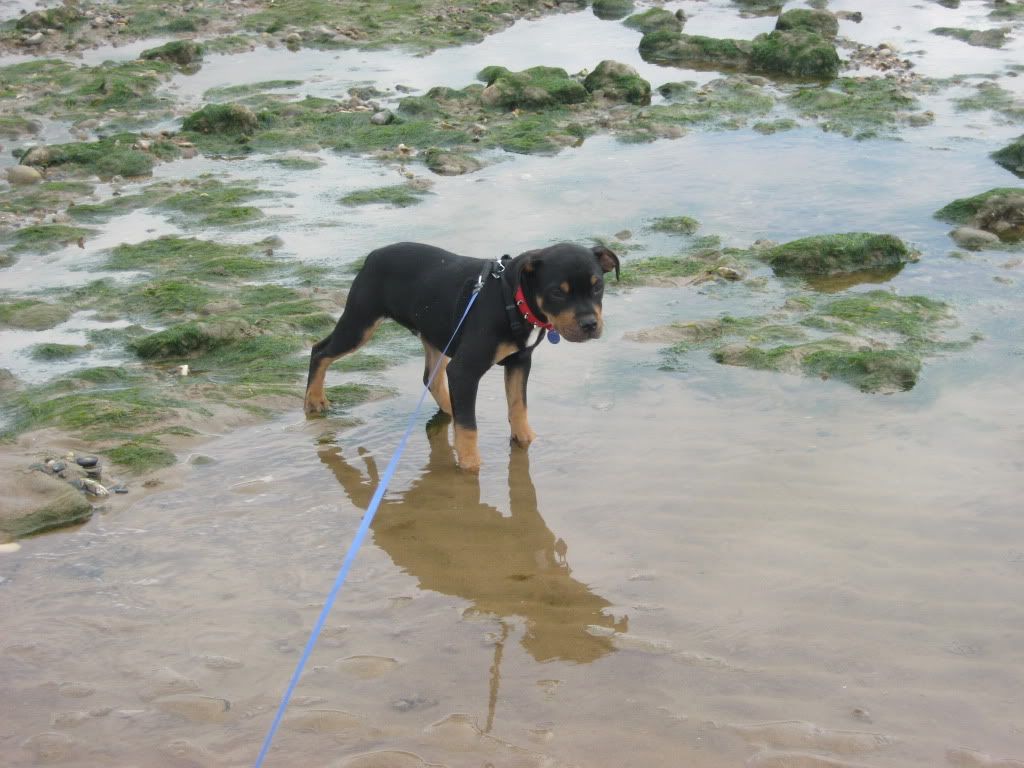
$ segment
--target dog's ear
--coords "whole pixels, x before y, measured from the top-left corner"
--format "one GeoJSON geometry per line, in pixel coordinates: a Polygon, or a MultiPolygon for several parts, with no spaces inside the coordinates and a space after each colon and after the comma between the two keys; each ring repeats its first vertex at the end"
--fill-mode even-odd
{"type": "Polygon", "coordinates": [[[607,273],[614,270],[616,279],[619,280],[620,276],[620,263],[616,254],[606,247],[602,245],[596,245],[591,249],[599,265],[604,273],[607,273]]]}
{"type": "Polygon", "coordinates": [[[519,255],[523,260],[522,270],[529,273],[534,272],[542,263],[541,249],[534,249],[536,250],[527,251],[519,255]]]}

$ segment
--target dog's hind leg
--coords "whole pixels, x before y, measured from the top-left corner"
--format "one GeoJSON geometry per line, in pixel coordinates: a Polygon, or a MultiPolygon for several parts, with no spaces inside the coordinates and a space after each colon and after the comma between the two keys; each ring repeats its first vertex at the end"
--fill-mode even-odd
{"type": "Polygon", "coordinates": [[[371,337],[383,318],[379,315],[361,309],[350,299],[332,334],[312,347],[304,404],[306,413],[311,414],[324,412],[330,404],[324,392],[324,382],[328,368],[334,361],[364,345],[371,337]]]}
{"type": "Polygon", "coordinates": [[[436,376],[429,386],[432,395],[441,411],[450,416],[452,415],[452,409],[446,372],[448,360],[438,349],[425,340],[421,338],[425,353],[425,365],[423,379],[424,386],[427,386],[430,379],[430,375],[440,360],[436,376]]]}

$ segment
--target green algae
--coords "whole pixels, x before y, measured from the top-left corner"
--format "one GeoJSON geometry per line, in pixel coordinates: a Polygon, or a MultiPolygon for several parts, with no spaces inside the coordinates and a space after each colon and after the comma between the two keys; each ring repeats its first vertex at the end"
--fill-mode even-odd
{"type": "Polygon", "coordinates": [[[63,208],[83,196],[92,194],[93,186],[80,182],[44,181],[30,187],[13,186],[0,194],[0,208],[11,213],[21,215],[35,213],[49,213],[63,208]]]}
{"type": "Polygon", "coordinates": [[[12,253],[23,253],[27,252],[40,253],[52,252],[94,234],[94,230],[85,228],[59,224],[38,224],[15,230],[10,237],[12,244],[10,249],[12,253]]]}
{"type": "Polygon", "coordinates": [[[1019,122],[1024,119],[1024,108],[1016,98],[1012,92],[1001,87],[998,83],[991,81],[986,81],[978,84],[973,95],[954,99],[953,102],[958,111],[993,111],[1001,115],[1011,122],[1019,122]]]}
{"type": "Polygon", "coordinates": [[[891,135],[899,124],[903,114],[918,108],[918,100],[899,84],[884,78],[857,79],[851,78],[839,78],[826,87],[802,87],[787,99],[788,104],[796,110],[801,116],[814,119],[823,130],[861,139],[891,135]]]}
{"type": "Polygon", "coordinates": [[[796,28],[790,31],[776,31],[758,36],[753,42],[750,54],[749,70],[757,73],[783,75],[794,78],[833,79],[839,74],[840,60],[834,45],[827,39],[818,33],[796,28]]]}
{"type": "Polygon", "coordinates": [[[123,244],[113,248],[103,267],[112,270],[158,270],[162,275],[189,277],[207,280],[219,280],[227,278],[249,278],[267,274],[281,266],[275,260],[259,255],[260,244],[236,245],[175,236],[167,236],[135,244],[123,244]]]}
{"type": "Polygon", "coordinates": [[[54,343],[53,342],[34,344],[29,350],[29,356],[33,359],[38,361],[47,362],[65,360],[80,356],[88,351],[87,347],[79,345],[54,343]]]}
{"type": "Polygon", "coordinates": [[[639,45],[639,53],[645,61],[661,64],[686,65],[693,68],[724,69],[742,70],[749,66],[752,44],[748,41],[683,34],[670,29],[662,28],[645,33],[639,45]]]}
{"type": "Polygon", "coordinates": [[[952,38],[974,46],[993,48],[1001,48],[1008,37],[1009,29],[972,30],[963,28],[939,27],[930,30],[932,34],[952,38]]]}
{"type": "Polygon", "coordinates": [[[149,149],[143,149],[138,135],[131,133],[120,133],[91,142],[78,142],[33,148],[23,155],[22,160],[24,164],[47,168],[59,167],[75,173],[94,174],[105,180],[115,176],[128,177],[139,177],[151,175],[152,169],[158,160],[176,157],[180,151],[174,143],[163,140],[149,141],[149,149]]]}
{"type": "Polygon", "coordinates": [[[302,85],[304,81],[291,79],[283,79],[240,85],[219,87],[207,90],[203,96],[204,100],[211,102],[231,101],[261,94],[268,91],[295,88],[302,85]]]}
{"type": "Polygon", "coordinates": [[[793,241],[758,252],[758,258],[768,262],[777,274],[818,274],[825,275],[896,266],[916,260],[917,255],[896,236],[867,233],[845,233],[829,235],[814,236],[793,241]]]}
{"type": "Polygon", "coordinates": [[[105,450],[105,454],[112,462],[134,473],[138,474],[170,466],[176,463],[177,459],[174,453],[157,445],[135,441],[130,441],[121,445],[105,450]]]}
{"type": "Polygon", "coordinates": [[[0,300],[0,327],[12,328],[22,330],[44,330],[52,328],[66,321],[71,315],[71,311],[65,306],[49,303],[34,299],[16,299],[11,301],[0,300]]]}
{"type": "Polygon", "coordinates": [[[186,183],[187,190],[170,195],[158,203],[157,208],[174,212],[173,220],[188,226],[223,226],[247,223],[263,217],[263,212],[259,208],[238,204],[267,196],[266,192],[246,184],[227,184],[211,179],[200,178],[186,183]]]}
{"type": "Polygon", "coordinates": [[[671,103],[656,105],[648,109],[634,121],[634,127],[649,126],[653,133],[660,133],[658,126],[697,126],[720,129],[736,129],[745,126],[750,119],[767,115],[774,108],[775,100],[762,86],[746,76],[735,75],[716,79],[699,87],[695,82],[677,82],[664,84],[657,90],[671,103]]]}
{"type": "Polygon", "coordinates": [[[798,127],[798,123],[795,120],[787,118],[783,118],[775,120],[758,122],[752,125],[752,129],[764,135],[769,135],[794,129],[798,127]]]}
{"type": "Polygon", "coordinates": [[[678,216],[674,217],[659,217],[652,220],[650,224],[650,230],[658,232],[664,232],[673,234],[690,235],[694,234],[698,229],[700,225],[696,219],[688,216],[678,216]]]}
{"type": "Polygon", "coordinates": [[[427,191],[413,184],[396,185],[358,190],[348,193],[340,199],[341,204],[352,207],[373,204],[382,204],[402,208],[421,203],[427,191]]]}
{"type": "Polygon", "coordinates": [[[633,0],[594,0],[592,8],[594,15],[603,20],[616,20],[621,19],[627,16],[633,11],[635,6],[633,0]]]}

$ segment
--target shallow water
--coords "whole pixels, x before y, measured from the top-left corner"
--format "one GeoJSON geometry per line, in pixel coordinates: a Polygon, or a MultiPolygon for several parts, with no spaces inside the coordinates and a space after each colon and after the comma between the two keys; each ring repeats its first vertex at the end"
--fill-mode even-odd
{"type": "MultiPolygon", "coordinates": [[[[750,131],[701,133],[639,147],[600,137],[552,158],[508,157],[469,177],[435,178],[434,195],[409,209],[343,208],[336,200],[351,189],[394,183],[398,176],[367,160],[322,155],[318,171],[284,171],[258,157],[235,161],[196,159],[157,167],[156,177],[254,180],[277,196],[261,204],[270,220],[215,236],[238,242],[278,234],[281,255],[341,266],[383,242],[416,238],[482,257],[513,253],[556,239],[584,239],[631,228],[648,247],[623,259],[674,251],[674,241],[641,232],[651,217],[688,213],[730,245],[847,230],[895,232],[923,251],[886,286],[951,301],[961,319],[957,336],[982,335],[969,349],[929,361],[913,391],[891,396],[866,396],[845,385],[716,365],[702,353],[691,354],[681,372],[660,371],[657,347],[628,341],[625,333],[677,320],[762,311],[781,305],[790,288],[770,278],[758,289],[735,285],[614,291],[606,299],[607,332],[598,343],[540,348],[531,377],[531,423],[541,437],[528,451],[508,448],[501,376],[486,376],[478,405],[484,468],[478,478],[454,470],[446,425],[420,415],[405,457],[286,716],[267,765],[444,766],[985,766],[989,757],[1024,760],[1024,614],[1019,597],[1024,581],[1024,435],[1021,267],[1000,251],[954,260],[946,226],[930,216],[949,200],[1017,181],[986,156],[1021,130],[974,115],[965,120],[941,100],[935,126],[905,132],[904,141],[855,142],[810,128],[765,137],[750,131]]],[[[364,380],[394,386],[400,396],[353,410],[361,424],[293,415],[217,436],[197,448],[212,464],[181,463],[182,485],[97,517],[79,529],[23,541],[19,552],[0,554],[0,680],[0,764],[228,766],[251,764],[366,503],[417,399],[420,363],[411,361],[381,374],[334,374],[332,381],[364,380]]],[[[25,289],[94,279],[104,247],[182,230],[154,211],[116,218],[83,248],[24,258],[3,276],[25,289]]],[[[508,52],[508,66],[573,63],[588,35],[618,46],[622,27],[586,13],[520,24],[480,45],[508,52]],[[585,30],[560,63],[529,55],[531,29],[585,30]]],[[[423,84],[464,84],[485,61],[467,48],[418,59],[389,52],[363,70],[322,75],[333,94],[362,78],[390,86],[422,70],[423,84]]],[[[960,11],[908,3],[845,33],[869,43],[899,22],[909,39],[951,18],[980,18],[981,3],[964,2],[960,11]]],[[[741,20],[727,5],[687,2],[691,33],[754,35],[765,19],[741,20]]],[[[919,66],[946,67],[945,45],[1000,72],[1014,57],[926,35],[919,66]]],[[[0,352],[30,378],[42,372],[19,348],[84,327],[74,319],[52,333],[0,335],[0,352]]],[[[189,87],[197,97],[226,74],[212,58],[189,87]]],[[[247,76],[310,78],[311,71],[247,71],[247,76]]],[[[302,52],[288,62],[335,55],[302,52]]]]}

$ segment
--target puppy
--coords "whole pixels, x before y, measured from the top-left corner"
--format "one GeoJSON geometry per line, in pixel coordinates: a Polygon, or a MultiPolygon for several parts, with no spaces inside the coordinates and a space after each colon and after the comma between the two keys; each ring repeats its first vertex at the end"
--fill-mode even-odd
{"type": "Polygon", "coordinates": [[[324,379],[331,363],[365,344],[383,319],[391,318],[420,337],[425,351],[424,385],[438,360],[441,366],[429,389],[441,410],[453,417],[458,465],[473,472],[480,467],[475,409],[479,380],[494,363],[503,366],[512,440],[525,447],[537,437],[527,422],[527,385],[533,349],[545,338],[582,342],[598,338],[603,330],[602,305],[605,273],[614,271],[618,280],[620,264],[616,254],[601,245],[590,248],[564,243],[491,262],[458,255],[427,244],[399,243],[371,251],[353,283],[343,313],[332,333],[312,348],[305,400],[306,413],[321,413],[329,404],[324,392],[324,379]],[[458,333],[451,338],[477,284],[480,293],[458,333]],[[441,352],[452,339],[446,355],[441,352]]]}

